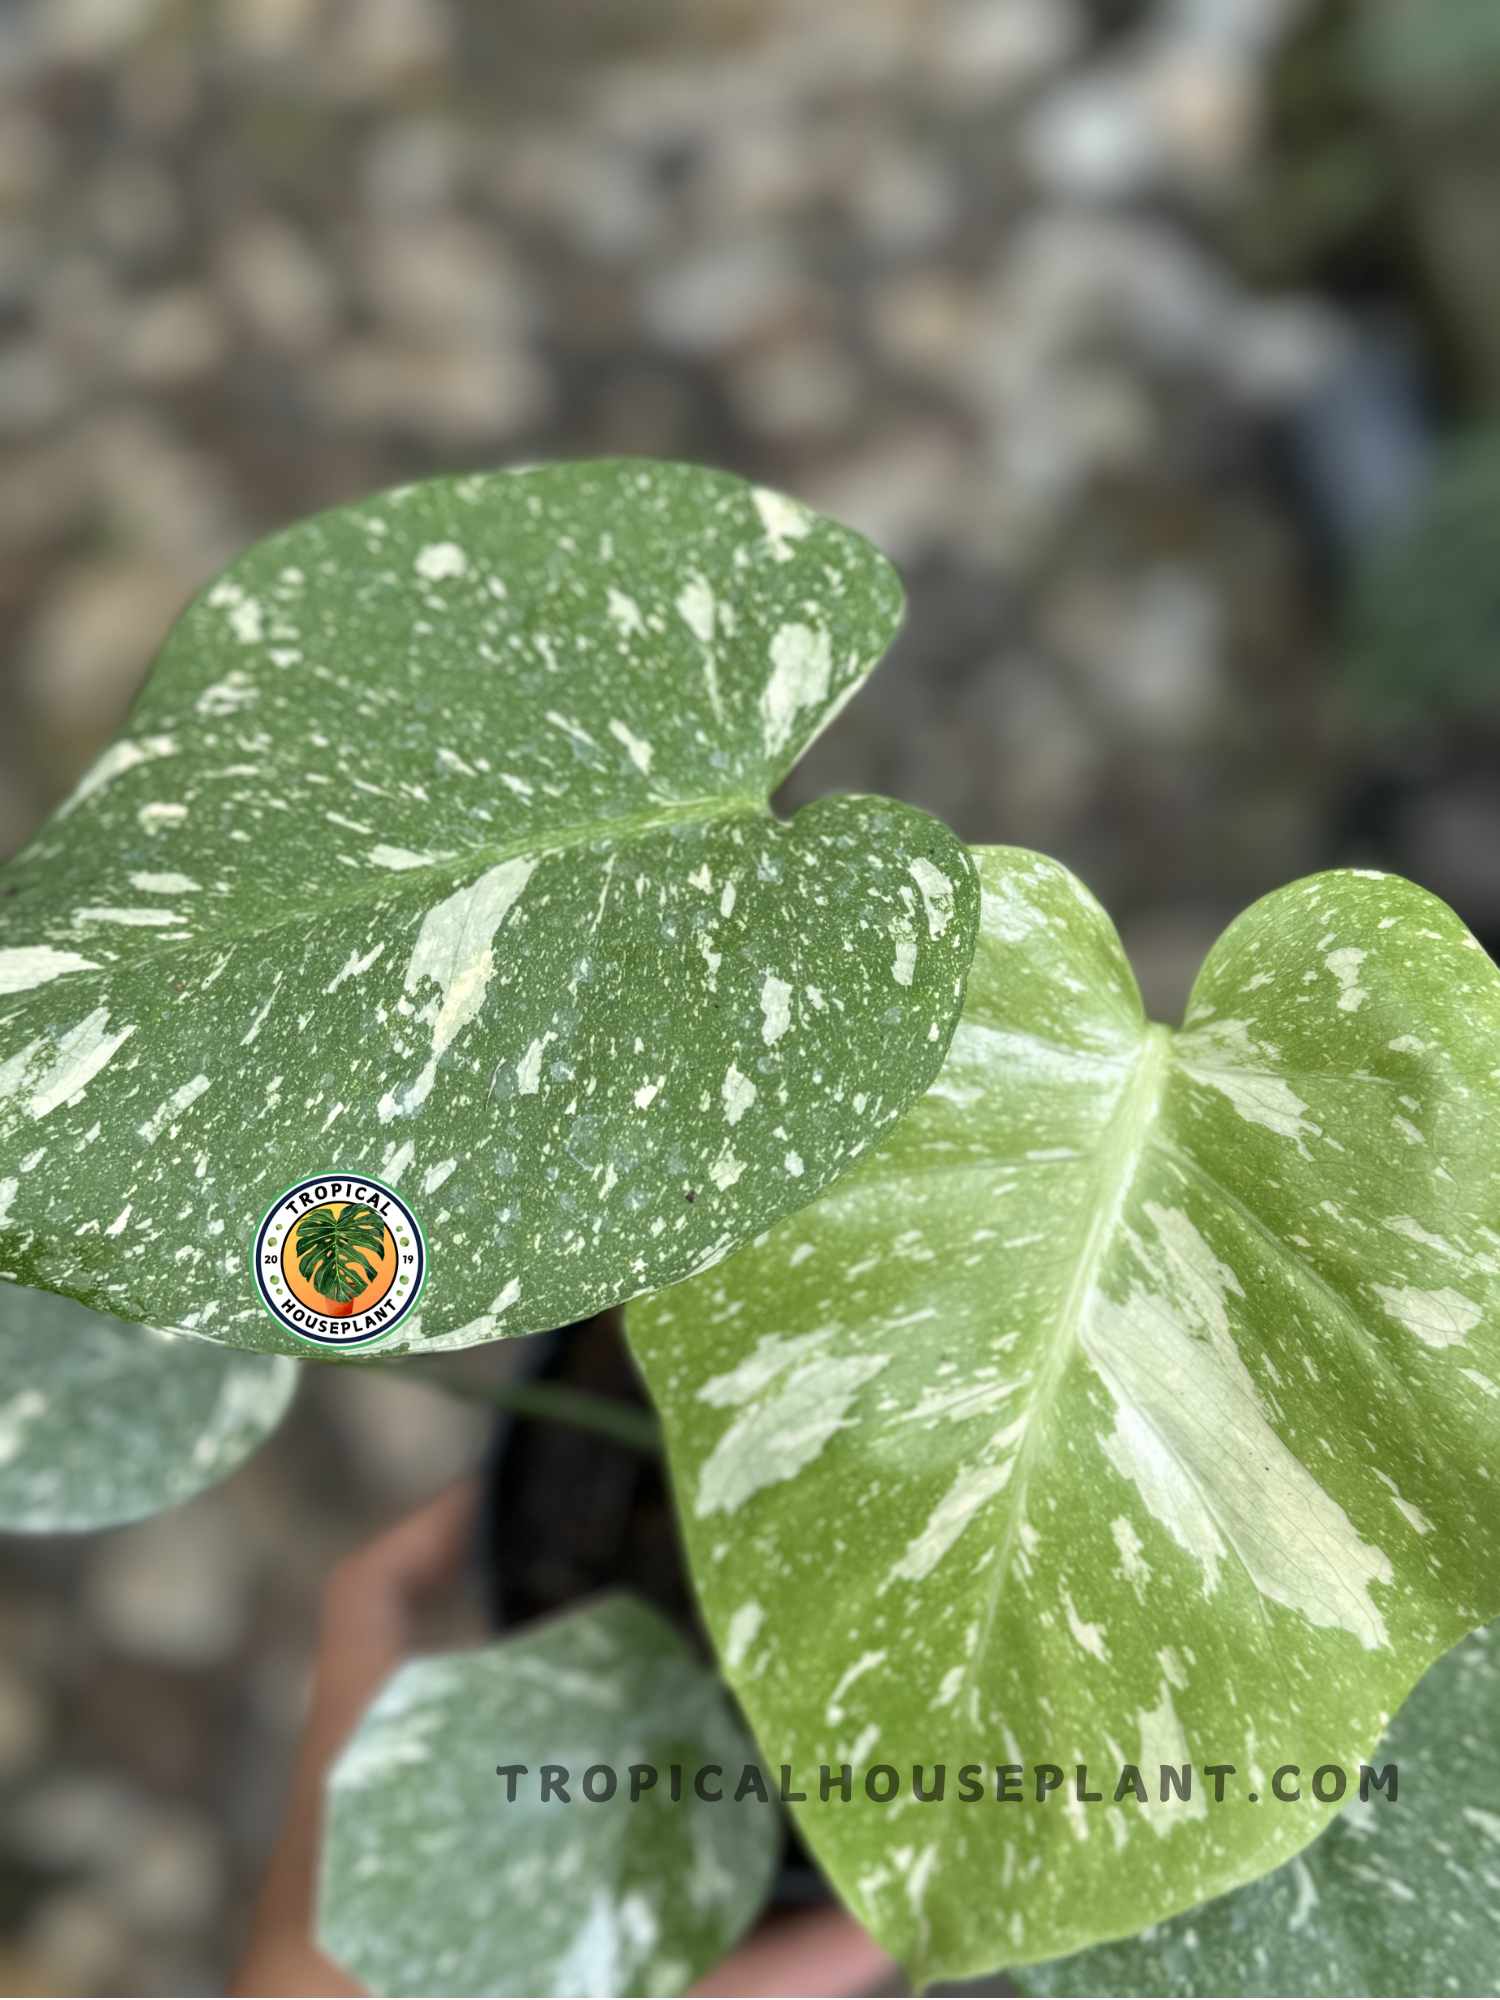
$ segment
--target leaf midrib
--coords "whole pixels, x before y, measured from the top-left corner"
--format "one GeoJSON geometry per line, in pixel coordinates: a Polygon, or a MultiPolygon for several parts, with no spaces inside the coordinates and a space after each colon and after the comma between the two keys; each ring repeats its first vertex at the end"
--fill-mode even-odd
{"type": "MultiPolygon", "coordinates": [[[[583,823],[562,833],[487,844],[354,885],[348,893],[295,909],[282,902],[275,916],[252,926],[196,933],[191,939],[150,933],[132,940],[95,977],[172,947],[180,957],[196,951],[224,950],[286,928],[362,906],[375,906],[398,893],[401,885],[436,876],[463,878],[510,860],[533,855],[540,859],[590,844],[673,826],[743,817],[764,819],[780,825],[767,800],[718,795],[711,799],[686,801],[665,811],[583,823]]],[[[65,941],[77,947],[85,942],[84,932],[74,927],[52,933],[46,941],[54,946],[65,941]]]]}
{"type": "Polygon", "coordinates": [[[1083,1309],[1117,1228],[1157,1114],[1172,1061],[1173,1030],[1157,1023],[1146,1022],[1133,1074],[1125,1084],[1097,1155],[1096,1190],[1109,1198],[1097,1200],[1046,1361],[1036,1381],[1012,1478],[1004,1491],[1009,1503],[982,1615],[980,1633],[965,1674],[966,1690],[975,1664],[985,1657],[1014,1553],[1036,1445],[1059,1386],[1076,1349],[1083,1309]]]}

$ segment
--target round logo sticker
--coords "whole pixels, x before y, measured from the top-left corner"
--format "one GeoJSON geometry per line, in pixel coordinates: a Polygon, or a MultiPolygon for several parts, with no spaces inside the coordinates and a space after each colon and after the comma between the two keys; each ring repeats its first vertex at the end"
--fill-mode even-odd
{"type": "Polygon", "coordinates": [[[277,1323],[301,1340],[325,1347],[359,1347],[387,1337],[412,1313],[426,1276],[426,1245],[415,1214],[392,1189],[372,1178],[342,1174],[309,1177],[285,1191],[268,1211],[257,1232],[254,1259],[255,1282],[262,1301],[277,1323]]]}

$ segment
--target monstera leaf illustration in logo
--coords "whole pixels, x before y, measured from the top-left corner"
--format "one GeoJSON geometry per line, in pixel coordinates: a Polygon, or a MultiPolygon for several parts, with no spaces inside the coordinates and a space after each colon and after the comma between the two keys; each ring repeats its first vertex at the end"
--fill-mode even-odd
{"type": "Polygon", "coordinates": [[[299,1269],[321,1298],[330,1302],[330,1310],[346,1309],[377,1277],[377,1267],[385,1249],[386,1227],[376,1211],[363,1204],[349,1203],[338,1209],[324,1205],[308,1211],[296,1228],[296,1245],[299,1269]]]}

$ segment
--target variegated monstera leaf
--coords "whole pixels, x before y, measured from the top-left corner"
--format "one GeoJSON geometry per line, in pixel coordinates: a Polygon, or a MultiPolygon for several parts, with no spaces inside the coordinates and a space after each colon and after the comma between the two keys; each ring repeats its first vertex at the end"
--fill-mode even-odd
{"type": "Polygon", "coordinates": [[[285,1357],[251,1354],[99,1315],[67,1299],[0,1282],[0,1530],[15,1533],[76,1532],[110,1527],[174,1507],[230,1475],[275,1430],[292,1400],[300,1371],[285,1357]]]}
{"type": "Polygon", "coordinates": [[[1015,1985],[1034,2000],[1068,2000],[1102,1994],[1188,2000],[1241,1993],[1295,2000],[1343,2000],[1344,1995],[1493,1994],[1500,1960],[1500,1812],[1500,1628],[1493,1624],[1474,1633],[1432,1667],[1400,1711],[1374,1756],[1363,1799],[1352,1783],[1343,1809],[1309,1849],[1271,1874],[1138,1936],[1047,1963],[1017,1969],[1015,1985]]]}
{"type": "Polygon", "coordinates": [[[1029,1961],[1130,1932],[1269,1870],[1309,1842],[1335,1809],[1329,1764],[1352,1775],[1427,1664],[1500,1606],[1500,1514],[1492,1487],[1500,1435],[1500,976],[1449,910],[1406,881],[1362,872],[1322,875],[1269,896],[1232,925],[1199,975],[1183,1033],[1147,1023],[1114,930],[1067,871],[1035,856],[1004,849],[983,855],[984,921],[963,1019],[941,1077],[883,1150],[827,1197],[715,1271],[630,1312],[631,1335],[664,1418],[695,1576],[731,1678],[769,1758],[795,1767],[807,1835],[852,1908],[923,1980],[1029,1961]],[[849,1764],[854,1797],[818,1801],[819,1766],[849,1764]],[[875,1763],[892,1766],[900,1797],[875,1804],[860,1778],[875,1763]],[[947,1768],[943,1801],[913,1797],[912,1766],[947,1768]],[[1020,1766],[1018,1802],[998,1800],[998,1765],[1020,1766]]]}
{"type": "Polygon", "coordinates": [[[332,1773],[320,1885],[319,1942],[373,1993],[395,1995],[665,1996],[681,1993],[725,1955],[758,1915],[775,1872],[785,1830],[750,1744],[719,1680],[655,1610],[623,1591],[584,1604],[484,1649],[410,1660],[378,1696],[332,1773]],[[759,1790],[745,1789],[749,1766],[759,1790]]]}
{"type": "Polygon", "coordinates": [[[258,1304],[247,1272],[257,1222],[284,1189],[310,1175],[379,1176],[413,1204],[429,1238],[426,1293],[394,1344],[457,1344],[558,1324],[701,1267],[808,1200],[882,1137],[937,1072],[961,1002],[979,900],[966,850],[919,811],[876,799],[828,799],[778,822],[767,801],[805,744],[861,684],[894,632],[901,598],[894,572],[863,540],[779,496],[695,467],[613,462],[434,482],[325,515],[262,542],[197,599],[176,628],[127,729],[0,882],[0,1267],[116,1314],[263,1348],[291,1343],[258,1304]]]}

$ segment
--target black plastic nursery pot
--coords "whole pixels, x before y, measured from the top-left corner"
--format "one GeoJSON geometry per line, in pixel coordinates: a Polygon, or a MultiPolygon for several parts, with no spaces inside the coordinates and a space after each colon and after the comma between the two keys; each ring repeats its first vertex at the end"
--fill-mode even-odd
{"type": "MultiPolygon", "coordinates": [[[[690,1582],[664,1460],[659,1455],[570,1422],[506,1411],[499,1416],[484,1478],[480,1555],[490,1614],[497,1630],[511,1631],[611,1588],[628,1588],[644,1598],[673,1623],[706,1663],[715,1657],[690,1582]]],[[[524,1373],[530,1380],[649,1411],[649,1399],[623,1339],[621,1312],[617,1308],[560,1331],[530,1338],[524,1373]]],[[[783,1860],[767,1908],[783,1909],[832,1900],[832,1893],[788,1816],[783,1860]]]]}

